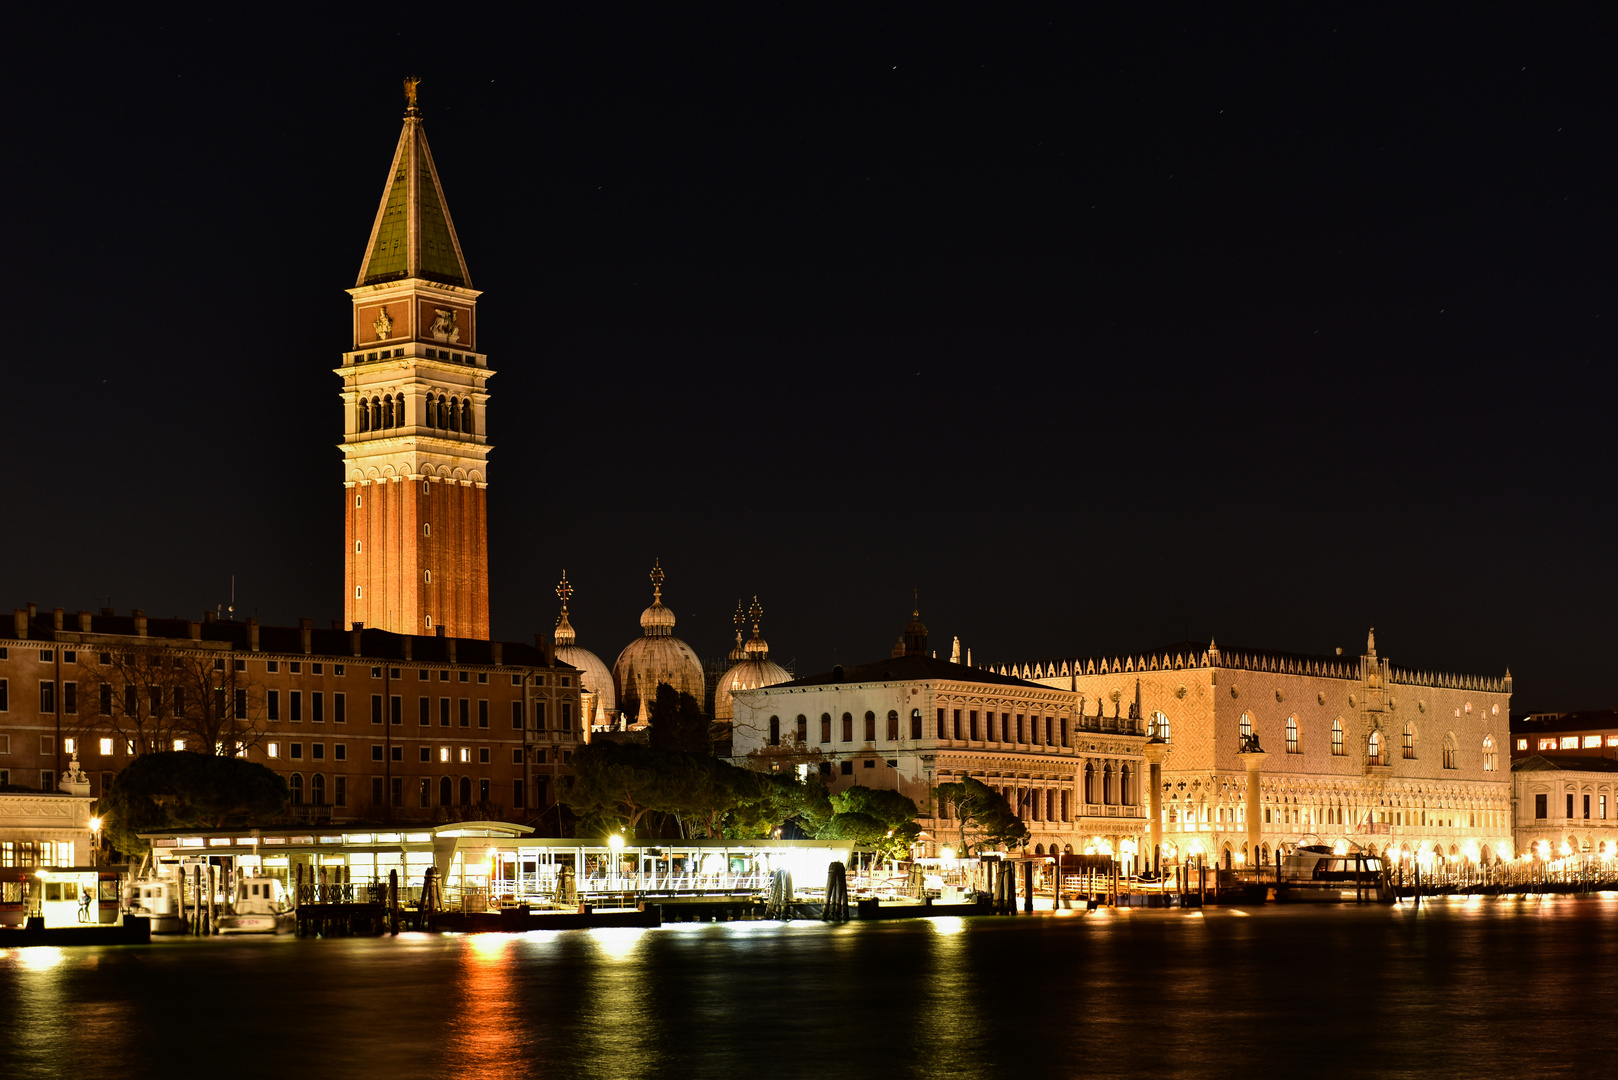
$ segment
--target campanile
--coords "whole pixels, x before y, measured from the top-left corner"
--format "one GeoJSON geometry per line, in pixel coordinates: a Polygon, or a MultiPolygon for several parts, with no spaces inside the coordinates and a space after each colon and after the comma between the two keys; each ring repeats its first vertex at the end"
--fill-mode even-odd
{"type": "Polygon", "coordinates": [[[487,469],[486,384],[492,374],[477,337],[475,291],[471,282],[424,131],[413,77],[405,82],[407,103],[403,126],[352,297],[352,345],[339,368],[344,409],[345,620],[400,633],[488,639],[487,469]]]}

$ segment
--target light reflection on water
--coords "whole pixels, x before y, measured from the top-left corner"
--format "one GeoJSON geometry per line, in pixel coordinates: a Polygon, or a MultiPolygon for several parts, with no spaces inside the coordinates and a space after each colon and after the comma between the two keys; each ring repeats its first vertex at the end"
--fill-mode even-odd
{"type": "Polygon", "coordinates": [[[1606,1074],[1618,1043],[1607,1020],[1618,1012],[1618,896],[1587,900],[1504,901],[1467,899],[1396,908],[1311,907],[976,919],[942,918],[837,926],[808,923],[677,924],[650,932],[634,929],[305,941],[288,938],[167,941],[141,948],[0,950],[0,1074],[171,1078],[182,1060],[228,1063],[230,1076],[329,1075],[604,1078],[1064,1076],[1289,1073],[1279,1062],[1307,1060],[1311,1074],[1385,1076],[1606,1074]]]}

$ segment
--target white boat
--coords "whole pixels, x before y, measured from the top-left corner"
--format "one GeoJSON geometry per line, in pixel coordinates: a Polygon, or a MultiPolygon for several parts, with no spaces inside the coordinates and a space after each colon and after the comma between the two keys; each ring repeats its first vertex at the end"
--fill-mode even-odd
{"type": "Polygon", "coordinates": [[[128,914],[149,918],[152,934],[175,934],[184,932],[185,928],[179,914],[177,898],[177,883],[171,878],[142,878],[131,883],[127,908],[128,914]]]}
{"type": "Polygon", "coordinates": [[[1279,881],[1282,897],[1287,900],[1364,901],[1386,902],[1392,899],[1381,857],[1359,853],[1339,853],[1323,845],[1303,845],[1283,858],[1279,881]]]}
{"type": "Polygon", "coordinates": [[[243,933],[276,934],[293,929],[294,916],[289,909],[281,882],[272,877],[239,877],[229,912],[218,917],[217,932],[221,934],[239,934],[243,933]]]}

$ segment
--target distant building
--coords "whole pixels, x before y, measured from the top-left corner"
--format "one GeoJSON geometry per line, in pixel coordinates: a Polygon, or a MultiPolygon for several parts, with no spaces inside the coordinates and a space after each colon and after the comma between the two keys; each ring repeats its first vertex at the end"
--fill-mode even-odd
{"type": "Polygon", "coordinates": [[[184,749],[229,753],[236,749],[287,778],[298,814],[312,819],[418,821],[488,805],[530,818],[554,805],[560,777],[571,775],[571,754],[581,740],[578,671],[551,659],[545,646],[356,630],[260,626],[254,621],[156,619],[143,614],[42,612],[33,605],[15,612],[10,636],[0,635],[0,783],[51,791],[75,751],[99,798],[116,772],[145,750],[184,749]]]}
{"type": "Polygon", "coordinates": [[[1518,851],[1552,859],[1581,854],[1609,856],[1618,852],[1618,761],[1610,757],[1580,756],[1547,753],[1512,760],[1516,807],[1515,826],[1518,851]]]}
{"type": "Polygon", "coordinates": [[[1137,719],[1083,715],[1077,693],[939,659],[927,654],[927,629],[916,612],[890,658],[765,687],[733,690],[733,756],[742,763],[808,765],[818,770],[834,792],[856,785],[900,791],[920,807],[930,855],[949,842],[958,825],[942,814],[931,793],[936,785],[970,776],[1000,791],[1032,832],[1027,848],[1034,852],[1080,852],[1101,842],[1122,855],[1138,849],[1146,820],[1142,796],[1144,730],[1137,719]]]}
{"type": "Polygon", "coordinates": [[[675,619],[673,612],[663,604],[661,587],[665,575],[658,563],[650,573],[654,588],[653,603],[643,611],[640,621],[642,636],[623,648],[614,665],[613,676],[618,708],[629,725],[646,725],[650,719],[650,708],[659,686],[665,684],[682,693],[689,693],[700,703],[705,701],[705,679],[701,661],[689,645],[673,634],[675,619]]]}
{"type": "Polygon", "coordinates": [[[785,668],[769,659],[768,643],[759,635],[763,610],[756,596],[746,616],[752,622],[752,637],[743,643],[741,629],[743,614],[738,604],[737,618],[737,643],[729,658],[730,664],[716,679],[711,714],[716,721],[727,722],[734,718],[732,694],[738,691],[780,684],[790,680],[792,676],[785,668]]]}
{"type": "Polygon", "coordinates": [[[1618,709],[1559,713],[1537,713],[1513,719],[1511,723],[1512,757],[1517,758],[1544,756],[1550,758],[1565,756],[1584,758],[1602,757],[1611,759],[1618,758],[1618,709]]]}
{"type": "Polygon", "coordinates": [[[1362,656],[1314,656],[1189,643],[1136,656],[1065,658],[991,669],[1075,694],[1078,714],[1119,713],[1120,703],[1134,698],[1149,733],[1164,742],[1162,786],[1151,794],[1152,812],[1162,815],[1166,863],[1201,852],[1228,866],[1251,861],[1246,824],[1247,763],[1256,761],[1262,813],[1258,857],[1272,864],[1275,850],[1305,843],[1341,844],[1396,855],[1429,851],[1446,860],[1491,860],[1512,857],[1511,774],[1505,769],[1512,676],[1443,675],[1397,668],[1377,655],[1373,633],[1362,656]],[[1248,745],[1263,750],[1264,758],[1241,756],[1248,745]]]}

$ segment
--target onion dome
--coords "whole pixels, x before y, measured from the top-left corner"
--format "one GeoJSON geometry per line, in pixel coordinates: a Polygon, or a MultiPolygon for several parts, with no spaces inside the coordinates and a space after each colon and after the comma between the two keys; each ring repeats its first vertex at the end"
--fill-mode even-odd
{"type": "Polygon", "coordinates": [[[643,636],[624,648],[612,669],[618,705],[634,724],[649,722],[649,710],[659,685],[666,683],[678,691],[692,694],[701,703],[704,699],[705,682],[701,662],[692,648],[671,633],[676,617],[661,601],[661,586],[665,573],[655,564],[651,576],[654,587],[654,601],[641,615],[643,636]]]}
{"type": "Polygon", "coordinates": [[[791,681],[792,675],[781,666],[768,659],[768,644],[760,635],[759,628],[763,612],[756,596],[748,613],[753,625],[753,637],[742,646],[743,658],[723,674],[716,685],[714,704],[714,719],[722,721],[734,720],[733,692],[740,690],[750,690],[791,681]]]}
{"type": "Polygon", "coordinates": [[[584,706],[584,724],[605,723],[614,711],[616,698],[612,674],[602,660],[594,653],[576,645],[576,634],[569,621],[567,603],[573,593],[573,588],[566,578],[565,571],[556,591],[563,604],[554,635],[556,660],[578,669],[581,690],[586,694],[593,695],[594,700],[584,706]]]}

